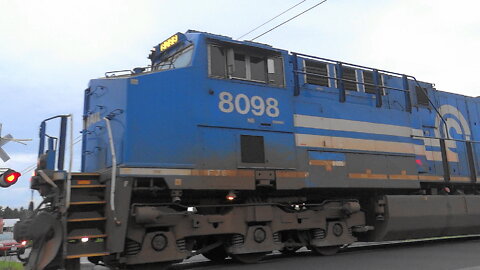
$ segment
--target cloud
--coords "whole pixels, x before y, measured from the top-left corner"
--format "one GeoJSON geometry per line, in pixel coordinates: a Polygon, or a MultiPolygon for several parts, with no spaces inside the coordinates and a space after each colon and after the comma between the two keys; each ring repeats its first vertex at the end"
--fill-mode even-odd
{"type": "Polygon", "coordinates": [[[477,13],[480,4],[475,1],[464,0],[456,1],[454,5],[448,1],[409,0],[393,2],[383,12],[379,13],[376,19],[377,23],[372,24],[359,45],[367,58],[373,59],[374,64],[413,75],[422,80],[436,83],[438,89],[473,96],[478,96],[480,92],[480,82],[476,79],[478,70],[480,70],[480,54],[476,52],[480,46],[480,18],[477,13]]]}
{"type": "Polygon", "coordinates": [[[9,165],[10,163],[25,164],[36,164],[37,156],[37,154],[29,153],[9,153],[9,156],[12,158],[4,164],[9,165]]]}

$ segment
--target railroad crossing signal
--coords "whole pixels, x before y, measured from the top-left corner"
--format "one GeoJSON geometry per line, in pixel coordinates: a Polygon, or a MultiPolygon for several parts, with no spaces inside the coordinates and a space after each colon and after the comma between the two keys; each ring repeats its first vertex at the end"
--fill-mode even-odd
{"type": "Polygon", "coordinates": [[[26,145],[24,142],[25,141],[31,141],[31,139],[15,139],[11,134],[7,134],[7,135],[3,137],[1,135],[2,125],[0,122],[0,159],[1,159],[5,162],[9,160],[10,158],[10,157],[2,148],[2,146],[11,141],[26,145]]]}
{"type": "Polygon", "coordinates": [[[7,168],[6,169],[4,168],[5,169],[0,169],[0,174],[1,172],[0,179],[0,187],[6,188],[16,183],[21,175],[20,173],[14,170],[7,168]]]}

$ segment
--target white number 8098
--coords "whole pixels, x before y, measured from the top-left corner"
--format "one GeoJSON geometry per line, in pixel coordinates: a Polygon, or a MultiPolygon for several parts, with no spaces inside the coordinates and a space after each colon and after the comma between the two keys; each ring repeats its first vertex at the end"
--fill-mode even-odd
{"type": "Polygon", "coordinates": [[[239,94],[234,97],[230,92],[223,91],[219,95],[219,102],[218,107],[222,112],[226,113],[230,113],[236,110],[236,112],[244,115],[252,112],[256,116],[261,116],[265,114],[270,117],[278,117],[280,113],[278,106],[278,100],[270,97],[265,100],[259,96],[253,96],[250,98],[244,94],[239,94]]]}

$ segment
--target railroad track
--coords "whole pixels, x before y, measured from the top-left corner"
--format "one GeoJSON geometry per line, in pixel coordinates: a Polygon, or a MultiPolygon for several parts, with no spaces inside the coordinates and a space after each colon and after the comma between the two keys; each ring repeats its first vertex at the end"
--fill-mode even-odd
{"type": "MultiPolygon", "coordinates": [[[[450,244],[457,244],[466,243],[469,241],[480,241],[480,235],[471,235],[473,236],[468,236],[441,238],[416,240],[398,241],[379,243],[357,243],[348,247],[341,249],[337,255],[329,256],[333,258],[339,257],[343,254],[347,253],[360,253],[364,251],[383,250],[392,250],[400,248],[417,247],[434,247],[439,244],[445,243],[450,244]]],[[[190,258],[190,259],[178,264],[173,265],[167,270],[187,270],[191,269],[195,270],[214,269],[253,269],[254,265],[246,265],[234,262],[233,260],[228,259],[223,263],[212,262],[200,255],[190,258]]],[[[281,262],[285,260],[297,258],[308,258],[321,257],[305,248],[301,248],[297,253],[291,255],[283,254],[276,252],[266,256],[262,261],[258,267],[264,269],[270,269],[268,264],[271,264],[272,269],[278,269],[276,263],[281,262]]],[[[448,259],[448,260],[452,258],[437,258],[436,260],[448,259]]],[[[301,264],[298,269],[303,269],[301,264]]],[[[282,269],[291,269],[289,268],[279,268],[282,269]]]]}

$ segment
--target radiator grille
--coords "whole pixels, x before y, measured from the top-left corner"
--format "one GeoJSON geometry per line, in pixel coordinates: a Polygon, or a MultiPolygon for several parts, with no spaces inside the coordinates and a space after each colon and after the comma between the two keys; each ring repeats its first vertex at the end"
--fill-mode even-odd
{"type": "Polygon", "coordinates": [[[306,83],[311,84],[328,87],[329,86],[328,71],[327,64],[325,63],[319,62],[317,61],[305,60],[305,65],[306,79],[306,83]]]}
{"type": "MultiPolygon", "coordinates": [[[[376,94],[376,90],[374,85],[373,87],[374,82],[373,77],[373,72],[371,71],[363,71],[363,75],[365,86],[365,92],[368,93],[372,94],[376,94]]],[[[378,77],[378,85],[383,85],[382,77],[380,74],[378,77]]],[[[381,87],[380,89],[381,93],[383,93],[383,89],[381,87]]]]}
{"type": "Polygon", "coordinates": [[[357,85],[356,70],[352,68],[347,67],[343,67],[342,71],[343,73],[342,79],[346,79],[343,81],[344,85],[344,89],[347,90],[353,91],[357,91],[357,85]],[[350,81],[345,81],[348,80],[350,81]],[[350,82],[353,81],[355,82],[350,82]]]}
{"type": "Polygon", "coordinates": [[[429,106],[429,102],[428,97],[426,94],[427,93],[428,95],[427,89],[423,88],[424,92],[419,86],[416,86],[416,91],[417,103],[420,105],[425,106],[429,106]]]}

